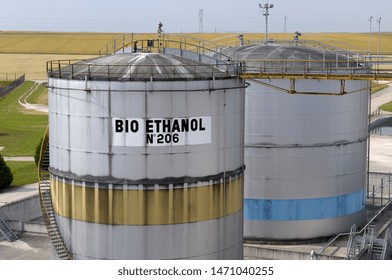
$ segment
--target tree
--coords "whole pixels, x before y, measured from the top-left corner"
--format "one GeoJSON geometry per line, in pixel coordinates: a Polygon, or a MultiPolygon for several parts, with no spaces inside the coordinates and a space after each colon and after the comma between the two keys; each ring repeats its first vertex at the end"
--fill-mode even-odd
{"type": "Polygon", "coordinates": [[[7,165],[2,155],[0,153],[0,189],[4,189],[10,186],[13,180],[13,175],[10,169],[7,165]]]}

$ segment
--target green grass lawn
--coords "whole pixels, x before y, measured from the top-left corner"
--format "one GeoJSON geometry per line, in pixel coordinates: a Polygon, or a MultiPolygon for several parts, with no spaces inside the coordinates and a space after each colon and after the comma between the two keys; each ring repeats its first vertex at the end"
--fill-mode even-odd
{"type": "MultiPolygon", "coordinates": [[[[6,148],[0,152],[4,156],[10,157],[25,156],[34,156],[36,147],[40,140],[43,136],[48,123],[48,118],[46,114],[24,109],[17,101],[33,83],[29,81],[24,83],[5,97],[0,100],[0,145],[6,148]]],[[[34,162],[6,161],[7,165],[11,168],[14,177],[13,186],[20,186],[33,183],[38,181],[37,176],[37,168],[34,162]]],[[[45,100],[47,90],[43,87],[41,87],[27,100],[31,103],[41,103],[35,101],[45,100]]]]}
{"type": "Polygon", "coordinates": [[[4,146],[5,148],[2,152],[3,156],[33,156],[37,144],[43,136],[46,127],[48,123],[48,119],[47,115],[23,109],[18,102],[18,99],[34,82],[25,82],[10,94],[0,100],[0,146],[4,146]]]}
{"type": "Polygon", "coordinates": [[[381,106],[380,109],[384,111],[392,112],[392,102],[388,102],[390,103],[387,103],[381,106]]]}
{"type": "Polygon", "coordinates": [[[16,187],[25,185],[33,183],[38,181],[37,168],[34,162],[28,162],[10,161],[5,162],[7,163],[7,164],[10,168],[13,174],[14,178],[12,185],[12,186],[16,187]]]}
{"type": "Polygon", "coordinates": [[[383,84],[379,84],[376,82],[372,82],[372,90],[371,94],[373,94],[377,93],[377,92],[382,90],[388,87],[387,85],[383,84]]]}

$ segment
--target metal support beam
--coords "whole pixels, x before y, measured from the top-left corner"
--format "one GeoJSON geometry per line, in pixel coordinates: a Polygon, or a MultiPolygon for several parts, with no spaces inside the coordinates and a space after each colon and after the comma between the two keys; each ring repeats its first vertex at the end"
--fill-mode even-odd
{"type": "Polygon", "coordinates": [[[341,80],[340,91],[338,92],[308,92],[296,91],[296,79],[290,79],[290,87],[291,88],[287,89],[270,84],[272,83],[265,82],[259,79],[247,79],[251,82],[255,83],[286,93],[291,94],[312,95],[318,95],[341,96],[369,89],[367,87],[347,92],[345,86],[346,82],[345,80],[341,80]]]}
{"type": "Polygon", "coordinates": [[[243,72],[239,74],[239,78],[248,79],[307,79],[330,80],[365,80],[370,81],[377,80],[392,81],[392,73],[373,73],[365,74],[347,73],[349,74],[343,73],[305,73],[307,72],[299,73],[286,73],[256,72],[243,72]]]}
{"type": "Polygon", "coordinates": [[[271,84],[263,82],[260,80],[253,79],[249,79],[250,81],[267,87],[283,92],[287,93],[291,93],[290,90],[285,89],[281,87],[275,86],[271,84]]]}
{"type": "Polygon", "coordinates": [[[346,80],[340,80],[340,92],[341,94],[345,94],[346,93],[345,88],[345,84],[346,80]]]}
{"type": "Polygon", "coordinates": [[[293,94],[296,93],[295,86],[295,79],[290,79],[290,89],[289,93],[293,94]]]}

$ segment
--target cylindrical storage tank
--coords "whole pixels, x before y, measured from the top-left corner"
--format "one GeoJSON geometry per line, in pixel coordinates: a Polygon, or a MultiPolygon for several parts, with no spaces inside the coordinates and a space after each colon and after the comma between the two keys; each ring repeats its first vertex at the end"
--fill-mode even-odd
{"type": "Polygon", "coordinates": [[[353,67],[359,67],[359,71],[365,71],[360,65],[334,53],[302,47],[270,45],[238,47],[232,54],[236,59],[245,60],[245,71],[282,72],[282,79],[269,79],[249,80],[251,86],[246,89],[245,122],[245,166],[244,239],[283,241],[295,241],[325,237],[341,232],[349,231],[353,224],[362,225],[365,220],[367,131],[368,123],[368,85],[366,81],[349,81],[310,79],[291,79],[283,77],[285,73],[349,73],[353,67]],[[265,62],[255,62],[261,59],[265,62]]]}
{"type": "Polygon", "coordinates": [[[49,91],[50,163],[52,202],[61,234],[68,249],[75,259],[242,259],[243,231],[243,162],[244,82],[216,68],[183,58],[168,55],[148,53],[134,53],[95,58],[55,69],[53,63],[49,68],[48,87],[49,91]]]}

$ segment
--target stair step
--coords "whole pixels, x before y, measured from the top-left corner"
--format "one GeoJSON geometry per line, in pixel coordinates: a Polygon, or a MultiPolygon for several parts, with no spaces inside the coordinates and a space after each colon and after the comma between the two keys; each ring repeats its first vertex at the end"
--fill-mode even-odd
{"type": "MultiPolygon", "coordinates": [[[[50,164],[50,160],[49,145],[47,145],[43,154],[41,154],[40,169],[40,178],[39,187],[41,195],[40,198],[40,203],[44,217],[49,237],[53,247],[59,259],[67,260],[72,258],[67,250],[58,227],[57,224],[56,216],[54,212],[51,198],[50,177],[49,170],[50,164]]],[[[47,138],[44,139],[47,141],[47,138]]]]}
{"type": "Polygon", "coordinates": [[[15,233],[7,224],[1,217],[0,220],[0,234],[4,236],[7,240],[11,242],[14,241],[18,239],[18,237],[15,233]]]}

